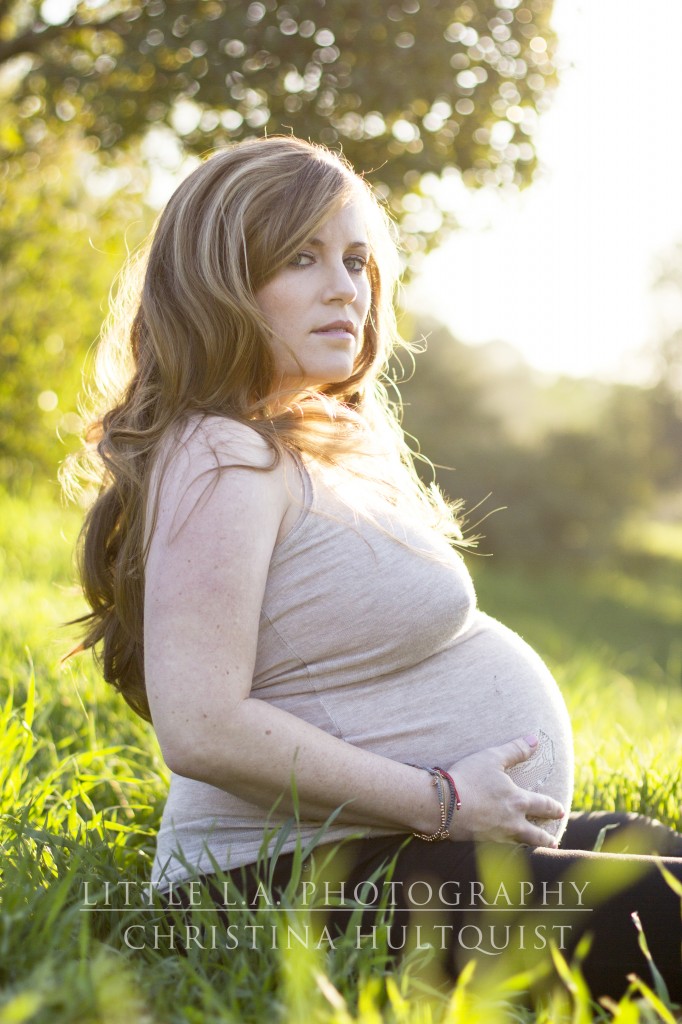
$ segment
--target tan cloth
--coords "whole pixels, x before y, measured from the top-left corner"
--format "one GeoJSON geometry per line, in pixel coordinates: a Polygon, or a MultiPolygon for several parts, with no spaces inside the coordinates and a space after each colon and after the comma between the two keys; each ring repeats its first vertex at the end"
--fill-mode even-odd
{"type": "MultiPolygon", "coordinates": [[[[461,558],[439,536],[401,524],[394,513],[391,519],[355,515],[317,469],[312,476],[305,471],[306,505],[297,523],[273,552],[263,604],[252,696],[271,703],[359,747],[402,762],[447,766],[476,750],[534,732],[541,740],[537,753],[511,773],[519,785],[549,793],[569,809],[574,775],[570,724],[563,699],[545,664],[520,637],[476,609],[473,584],[461,558]]],[[[173,775],[158,839],[152,882],[162,890],[194,873],[241,866],[259,858],[267,815],[261,808],[207,784],[173,775]]],[[[320,823],[302,822],[283,845],[283,853],[312,838],[320,823]]],[[[330,841],[352,834],[391,834],[391,830],[332,825],[325,835],[330,841]]],[[[286,817],[273,815],[269,825],[279,825],[286,817]]],[[[560,822],[545,825],[559,834],[560,822]]]]}

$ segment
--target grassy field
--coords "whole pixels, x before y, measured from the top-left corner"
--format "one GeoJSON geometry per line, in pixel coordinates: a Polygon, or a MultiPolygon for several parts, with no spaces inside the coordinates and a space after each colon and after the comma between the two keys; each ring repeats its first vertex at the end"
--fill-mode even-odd
{"type": "MultiPolygon", "coordinates": [[[[119,881],[144,882],[149,876],[154,834],[164,801],[166,773],[152,734],[101,681],[86,658],[59,664],[70,638],[59,624],[82,610],[71,584],[71,550],[79,516],[61,509],[47,492],[27,501],[0,499],[0,717],[0,841],[2,845],[2,911],[0,917],[0,1024],[235,1022],[283,1021],[345,1024],[465,1022],[614,1020],[618,1024],[675,1019],[647,988],[637,986],[618,1008],[593,1005],[576,969],[565,973],[565,986],[532,1011],[517,1006],[512,996],[529,980],[509,975],[496,990],[480,988],[476,975],[462,978],[454,990],[444,991],[428,965],[410,956],[398,971],[389,971],[383,951],[340,944],[335,950],[294,947],[289,950],[192,950],[187,957],[148,947],[133,953],[124,940],[126,929],[141,922],[140,905],[126,906],[119,881]],[[95,914],[84,910],[86,881],[93,898],[112,892],[111,907],[95,914]]],[[[663,557],[643,570],[633,552],[630,566],[584,578],[555,574],[525,578],[482,559],[472,565],[484,608],[521,632],[550,661],[564,692],[575,723],[577,764],[576,806],[641,810],[681,827],[682,761],[679,740],[682,704],[679,592],[673,584],[680,566],[663,557]]],[[[265,923],[282,930],[294,909],[279,909],[265,923]]],[[[164,921],[154,906],[143,917],[147,928],[164,921]]]]}

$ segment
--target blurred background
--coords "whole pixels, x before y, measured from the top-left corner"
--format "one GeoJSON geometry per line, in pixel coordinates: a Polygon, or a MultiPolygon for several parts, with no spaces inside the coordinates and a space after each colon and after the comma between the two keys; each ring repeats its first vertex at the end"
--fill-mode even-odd
{"type": "Polygon", "coordinates": [[[394,367],[404,401],[404,425],[436,467],[436,478],[449,496],[466,500],[469,532],[483,536],[469,562],[485,607],[528,636],[552,659],[595,648],[627,670],[645,658],[648,672],[680,681],[682,666],[682,205],[680,189],[682,65],[674,48],[682,33],[679,0],[583,0],[359,0],[327,4],[322,0],[239,2],[232,0],[4,0],[0,5],[0,484],[29,516],[58,498],[57,467],[82,430],[77,401],[107,304],[109,287],[127,253],[143,238],[172,188],[206,150],[248,136],[287,131],[340,148],[383,196],[400,226],[406,277],[401,302],[402,334],[423,348],[412,366],[394,367]]]}

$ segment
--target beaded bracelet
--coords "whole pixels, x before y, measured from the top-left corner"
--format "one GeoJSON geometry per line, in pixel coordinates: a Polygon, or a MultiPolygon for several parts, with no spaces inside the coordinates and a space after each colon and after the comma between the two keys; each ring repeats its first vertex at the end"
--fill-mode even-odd
{"type": "Polygon", "coordinates": [[[458,812],[461,808],[461,800],[455,783],[452,777],[448,772],[441,768],[436,766],[434,770],[440,773],[441,777],[447,782],[450,792],[450,803],[446,823],[446,827],[449,831],[455,808],[458,812]]]}
{"type": "Polygon", "coordinates": [[[420,767],[432,776],[433,785],[437,787],[438,796],[440,807],[440,825],[437,831],[432,834],[427,834],[416,832],[412,833],[415,837],[428,842],[433,842],[449,840],[450,838],[447,822],[451,814],[447,816],[442,781],[445,773],[442,773],[440,769],[430,768],[424,766],[410,765],[413,767],[420,767]]]}

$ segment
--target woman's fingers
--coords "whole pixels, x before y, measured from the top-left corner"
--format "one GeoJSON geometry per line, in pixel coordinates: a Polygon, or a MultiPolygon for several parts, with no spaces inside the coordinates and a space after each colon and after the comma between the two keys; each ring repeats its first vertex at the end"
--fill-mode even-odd
{"type": "Polygon", "coordinates": [[[462,810],[454,815],[452,838],[476,838],[504,842],[514,841],[536,846],[555,848],[557,844],[555,837],[541,826],[543,822],[562,818],[565,812],[560,803],[548,795],[527,790],[517,785],[506,770],[528,759],[537,748],[538,740],[534,735],[518,738],[498,747],[485,749],[463,759],[452,767],[453,775],[458,779],[462,802],[462,810]]]}
{"type": "Polygon", "coordinates": [[[533,735],[529,735],[525,737],[519,737],[497,748],[504,769],[510,768],[529,758],[536,750],[538,743],[537,737],[533,735]]]}
{"type": "Polygon", "coordinates": [[[525,812],[528,817],[543,819],[558,819],[563,817],[565,812],[564,809],[559,802],[545,794],[539,794],[528,791],[524,791],[528,796],[528,806],[525,812]]]}
{"type": "MultiPolygon", "coordinates": [[[[517,738],[498,748],[503,768],[506,770],[526,760],[537,750],[538,740],[533,734],[517,738]]],[[[543,818],[561,818],[564,814],[564,810],[558,802],[545,794],[536,794],[529,791],[523,790],[528,795],[529,805],[526,814],[532,817],[543,818]]]]}
{"type": "Polygon", "coordinates": [[[516,838],[519,842],[535,847],[541,847],[558,848],[558,843],[556,837],[539,826],[527,822],[519,831],[516,838]]]}

